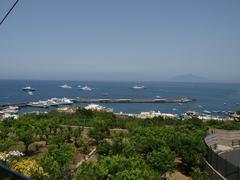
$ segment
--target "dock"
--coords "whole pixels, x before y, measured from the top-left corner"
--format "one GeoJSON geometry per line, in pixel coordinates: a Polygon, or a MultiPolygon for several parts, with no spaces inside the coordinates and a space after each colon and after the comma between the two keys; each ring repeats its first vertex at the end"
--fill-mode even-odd
{"type": "MultiPolygon", "coordinates": [[[[79,98],[75,98],[73,99],[69,99],[74,103],[94,103],[98,104],[99,103],[189,103],[197,100],[195,99],[188,98],[172,99],[93,99],[79,98]]],[[[19,108],[32,107],[34,106],[31,106],[31,102],[26,102],[24,103],[12,103],[4,104],[0,105],[0,110],[5,108],[9,106],[18,106],[19,108]]]]}
{"type": "Polygon", "coordinates": [[[176,99],[171,99],[173,100],[167,99],[89,99],[77,98],[75,99],[70,99],[75,103],[187,103],[192,102],[197,100],[195,99],[186,98],[176,99]]]}

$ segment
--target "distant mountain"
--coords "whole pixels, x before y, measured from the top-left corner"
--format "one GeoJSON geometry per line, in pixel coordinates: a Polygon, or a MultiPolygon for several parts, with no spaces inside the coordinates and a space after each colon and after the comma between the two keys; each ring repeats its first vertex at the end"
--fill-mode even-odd
{"type": "Polygon", "coordinates": [[[174,77],[170,79],[170,81],[179,82],[210,82],[212,81],[204,77],[198,76],[191,74],[185,74],[183,75],[179,75],[174,77]]]}

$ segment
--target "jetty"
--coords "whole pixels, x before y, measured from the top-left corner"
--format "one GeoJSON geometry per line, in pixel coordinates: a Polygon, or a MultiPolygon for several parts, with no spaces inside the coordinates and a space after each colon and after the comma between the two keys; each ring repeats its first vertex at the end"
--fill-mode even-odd
{"type": "MultiPolygon", "coordinates": [[[[76,98],[72,99],[68,99],[74,103],[113,103],[189,103],[197,100],[195,99],[188,98],[172,99],[93,99],[79,98],[76,98]]],[[[16,106],[20,108],[31,107],[37,107],[35,103],[33,102],[26,102],[24,103],[12,103],[4,104],[0,105],[0,110],[5,108],[9,106],[16,106]]],[[[48,105],[44,106],[45,107],[54,105],[51,103],[47,103],[47,104],[48,105]]],[[[46,102],[44,101],[38,101],[41,102],[46,102]]],[[[49,100],[45,101],[48,102],[48,101],[49,100]]],[[[63,104],[58,104],[61,105],[63,104]]],[[[58,105],[57,103],[56,105],[58,105]]]]}
{"type": "Polygon", "coordinates": [[[75,99],[70,99],[75,103],[187,103],[192,102],[197,100],[195,99],[186,98],[174,99],[142,99],[89,99],[77,98],[75,99]]]}

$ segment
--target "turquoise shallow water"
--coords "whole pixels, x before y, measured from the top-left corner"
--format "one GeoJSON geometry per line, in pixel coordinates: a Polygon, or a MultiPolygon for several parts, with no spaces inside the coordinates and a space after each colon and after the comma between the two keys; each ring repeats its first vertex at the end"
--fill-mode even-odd
{"type": "MultiPolygon", "coordinates": [[[[60,97],[75,98],[75,97],[90,98],[154,98],[158,96],[171,99],[183,97],[197,98],[196,102],[181,105],[177,104],[102,104],[105,106],[113,108],[115,112],[127,112],[138,113],[142,111],[159,110],[162,112],[180,114],[189,110],[194,110],[200,112],[205,110],[212,111],[234,111],[240,107],[240,84],[214,83],[191,83],[157,82],[144,82],[146,89],[142,90],[135,90],[130,88],[136,84],[133,82],[99,82],[87,81],[89,82],[81,81],[35,81],[13,80],[0,80],[0,104],[23,102],[27,102],[37,100],[43,100],[54,97],[60,97]],[[21,90],[26,86],[30,86],[36,89],[32,97],[25,92],[21,90]],[[77,88],[78,85],[87,85],[94,89],[91,91],[82,91],[77,88]],[[67,84],[73,87],[72,89],[63,89],[58,86],[67,84]],[[107,92],[108,96],[105,96],[107,92]]],[[[38,110],[36,109],[25,109],[24,111],[38,110]]],[[[83,106],[87,104],[78,104],[83,106]]]]}

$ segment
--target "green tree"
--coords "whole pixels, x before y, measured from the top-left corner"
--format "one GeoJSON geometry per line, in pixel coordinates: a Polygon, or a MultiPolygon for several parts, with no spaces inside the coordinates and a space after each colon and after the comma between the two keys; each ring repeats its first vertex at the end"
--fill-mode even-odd
{"type": "Polygon", "coordinates": [[[105,156],[109,155],[112,147],[111,146],[106,140],[102,140],[104,141],[101,141],[97,147],[97,153],[101,155],[105,156]]]}
{"type": "Polygon", "coordinates": [[[57,144],[59,145],[51,144],[53,145],[49,145],[48,150],[48,154],[54,158],[56,162],[57,161],[61,166],[67,165],[73,160],[73,156],[74,150],[72,146],[64,144],[57,144]]]}
{"type": "Polygon", "coordinates": [[[158,179],[160,178],[155,172],[151,170],[144,160],[138,157],[135,157],[127,158],[121,155],[117,155],[115,156],[108,156],[101,159],[97,162],[83,163],[77,174],[77,179],[79,180],[96,179],[124,179],[128,180],[147,179],[158,179]]]}
{"type": "Polygon", "coordinates": [[[156,171],[160,173],[162,176],[165,172],[170,171],[172,171],[175,167],[174,161],[175,159],[175,153],[170,150],[167,146],[160,149],[156,150],[155,150],[152,152],[148,153],[147,157],[147,161],[150,166],[156,171]]]}
{"type": "Polygon", "coordinates": [[[10,139],[6,138],[7,139],[0,139],[0,151],[5,151],[13,145],[17,143],[16,142],[10,139]]]}
{"type": "Polygon", "coordinates": [[[29,152],[29,145],[34,142],[33,132],[30,126],[27,130],[27,128],[23,128],[17,129],[16,133],[18,137],[18,139],[24,143],[25,147],[25,154],[28,154],[29,152]]]}
{"type": "Polygon", "coordinates": [[[209,180],[208,175],[206,171],[202,171],[198,168],[193,168],[191,173],[190,174],[193,180],[208,180],[208,178],[209,180]]]}
{"type": "Polygon", "coordinates": [[[67,168],[62,167],[52,156],[46,155],[42,155],[44,156],[41,156],[39,163],[48,174],[49,176],[44,179],[51,180],[58,180],[60,179],[65,180],[69,179],[70,174],[69,173],[69,172],[65,170],[67,168]]]}

